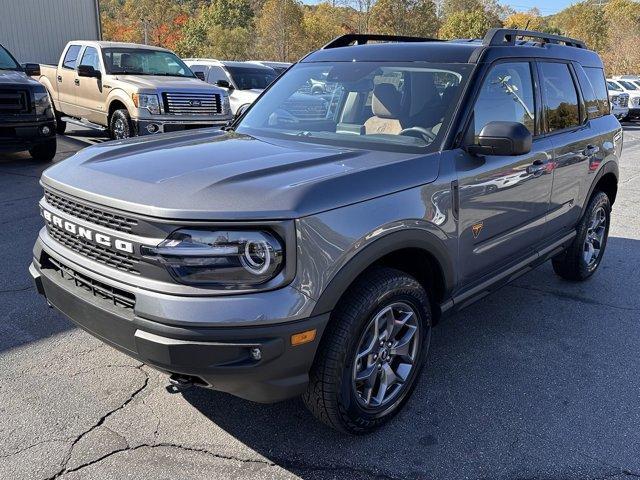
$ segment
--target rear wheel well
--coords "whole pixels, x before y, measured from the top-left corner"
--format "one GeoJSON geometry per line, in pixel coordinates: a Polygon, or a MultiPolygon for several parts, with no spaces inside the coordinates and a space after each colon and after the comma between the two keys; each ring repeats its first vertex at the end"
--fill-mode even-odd
{"type": "Polygon", "coordinates": [[[598,192],[604,192],[608,197],[611,205],[613,205],[616,199],[618,186],[617,185],[617,180],[616,176],[612,173],[607,173],[599,179],[594,189],[594,194],[598,192]]]}
{"type": "MultiPolygon", "coordinates": [[[[406,248],[391,252],[379,258],[370,265],[353,280],[352,285],[356,283],[362,276],[367,274],[372,268],[379,267],[384,267],[396,269],[414,277],[423,287],[427,293],[431,304],[434,323],[439,319],[440,313],[440,303],[443,301],[445,293],[445,281],[443,272],[439,263],[431,253],[425,250],[418,248],[406,248]]],[[[338,302],[339,304],[351,288],[347,288],[338,302]]]]}

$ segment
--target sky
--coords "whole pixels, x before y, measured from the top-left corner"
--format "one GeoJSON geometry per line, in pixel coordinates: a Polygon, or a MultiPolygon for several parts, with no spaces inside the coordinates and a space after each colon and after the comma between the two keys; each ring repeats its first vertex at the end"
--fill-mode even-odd
{"type": "MultiPolygon", "coordinates": [[[[513,2],[502,0],[500,4],[508,5],[516,11],[526,11],[536,6],[544,16],[556,13],[575,2],[571,0],[514,0],[513,2]]],[[[304,3],[311,4],[318,3],[322,0],[303,0],[304,3]]]]}

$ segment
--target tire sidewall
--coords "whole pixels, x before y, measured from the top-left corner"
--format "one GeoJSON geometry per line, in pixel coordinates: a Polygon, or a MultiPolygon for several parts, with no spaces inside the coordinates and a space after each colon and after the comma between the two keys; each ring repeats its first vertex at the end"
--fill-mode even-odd
{"type": "Polygon", "coordinates": [[[396,288],[379,293],[377,300],[370,305],[365,311],[359,312],[347,348],[340,379],[340,385],[338,403],[350,421],[365,432],[382,424],[394,416],[401,408],[411,395],[417,383],[417,379],[425,363],[428,353],[431,335],[431,313],[427,295],[415,280],[414,285],[408,284],[400,288],[396,288]],[[403,302],[409,304],[417,314],[420,327],[420,342],[417,361],[407,380],[408,386],[393,402],[382,409],[365,409],[357,400],[352,385],[352,371],[358,345],[364,330],[376,313],[386,306],[396,302],[403,302]]]}

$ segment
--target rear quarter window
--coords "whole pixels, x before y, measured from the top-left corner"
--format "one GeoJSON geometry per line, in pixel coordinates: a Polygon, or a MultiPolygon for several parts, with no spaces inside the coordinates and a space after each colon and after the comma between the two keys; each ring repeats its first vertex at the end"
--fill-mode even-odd
{"type": "Polygon", "coordinates": [[[609,114],[610,112],[608,97],[607,87],[603,70],[599,68],[585,67],[583,69],[588,81],[586,85],[581,85],[582,87],[587,113],[589,119],[597,118],[609,114]]]}

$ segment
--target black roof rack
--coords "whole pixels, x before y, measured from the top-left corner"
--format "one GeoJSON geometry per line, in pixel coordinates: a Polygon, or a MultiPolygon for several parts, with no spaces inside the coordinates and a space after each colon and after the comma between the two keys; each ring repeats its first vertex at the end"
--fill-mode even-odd
{"type": "Polygon", "coordinates": [[[363,45],[372,41],[387,42],[421,42],[442,41],[438,39],[423,37],[401,36],[395,35],[373,34],[345,34],[334,39],[321,48],[323,49],[327,49],[343,47],[354,45],[363,45]]]}
{"type": "Polygon", "coordinates": [[[516,38],[523,37],[537,40],[543,44],[547,43],[554,44],[562,44],[573,47],[587,49],[585,42],[568,37],[527,30],[499,28],[493,28],[487,32],[482,42],[484,46],[512,46],[517,45],[516,38]]]}

